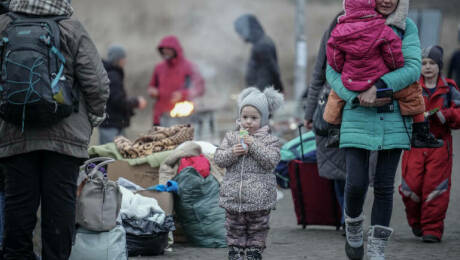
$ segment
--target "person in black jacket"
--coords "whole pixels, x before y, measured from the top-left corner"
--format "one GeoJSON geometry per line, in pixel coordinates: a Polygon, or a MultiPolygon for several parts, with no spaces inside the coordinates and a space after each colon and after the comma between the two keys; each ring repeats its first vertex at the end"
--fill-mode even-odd
{"type": "Polygon", "coordinates": [[[248,87],[253,86],[258,88],[262,91],[267,87],[272,86],[280,92],[284,91],[279,69],[275,44],[269,36],[265,34],[263,28],[256,17],[251,14],[246,14],[239,17],[234,23],[235,29],[244,41],[253,44],[246,73],[246,84],[248,87]]]}
{"type": "Polygon", "coordinates": [[[0,0],[0,15],[8,12],[8,6],[10,1],[8,0],[0,0]]]}
{"type": "Polygon", "coordinates": [[[104,62],[104,66],[110,80],[110,96],[107,105],[107,118],[101,125],[99,128],[99,136],[100,144],[105,144],[113,141],[116,136],[123,134],[123,129],[129,126],[130,122],[130,118],[134,115],[134,109],[144,109],[146,106],[146,101],[142,96],[132,97],[127,97],[124,87],[124,67],[126,63],[126,50],[120,45],[114,45],[114,44],[109,47],[108,51],[107,58],[104,62]]]}
{"type": "MultiPolygon", "coordinates": [[[[460,49],[457,49],[453,54],[451,58],[448,70],[448,74],[447,77],[450,78],[451,78],[456,82],[457,86],[460,86],[460,49]]],[[[458,40],[460,43],[460,25],[459,23],[458,36],[458,40]]]]}

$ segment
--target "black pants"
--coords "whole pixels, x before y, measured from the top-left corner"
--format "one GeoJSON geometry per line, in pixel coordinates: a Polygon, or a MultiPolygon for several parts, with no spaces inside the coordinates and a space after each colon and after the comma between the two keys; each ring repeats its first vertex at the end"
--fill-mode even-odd
{"type": "Polygon", "coordinates": [[[78,169],[82,161],[81,159],[49,151],[36,151],[2,159],[5,171],[5,222],[4,259],[26,260],[34,259],[32,239],[32,235],[36,222],[37,210],[41,202],[42,260],[58,260],[68,259],[70,254],[75,225],[76,182],[78,175],[78,169]]]}
{"type": "MultiPolygon", "coordinates": [[[[371,216],[371,225],[376,225],[389,226],[391,218],[393,206],[394,180],[401,153],[401,149],[393,149],[391,150],[383,150],[379,151],[374,180],[374,199],[371,216]]],[[[345,210],[347,215],[352,218],[358,217],[362,212],[365,199],[369,184],[369,163],[370,151],[356,148],[345,148],[346,165],[347,173],[345,192],[345,210]]]]}

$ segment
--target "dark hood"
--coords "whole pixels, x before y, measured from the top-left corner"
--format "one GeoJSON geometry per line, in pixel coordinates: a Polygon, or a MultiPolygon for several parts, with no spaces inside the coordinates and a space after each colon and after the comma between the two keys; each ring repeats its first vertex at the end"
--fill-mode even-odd
{"type": "Polygon", "coordinates": [[[234,25],[236,31],[245,41],[253,43],[258,42],[256,41],[265,35],[263,28],[256,17],[254,15],[250,14],[246,14],[241,16],[235,20],[234,25]]]}
{"type": "Polygon", "coordinates": [[[122,78],[124,77],[124,71],[121,67],[114,65],[110,63],[105,60],[103,60],[103,63],[105,70],[108,72],[106,73],[115,72],[119,73],[122,78]]]}

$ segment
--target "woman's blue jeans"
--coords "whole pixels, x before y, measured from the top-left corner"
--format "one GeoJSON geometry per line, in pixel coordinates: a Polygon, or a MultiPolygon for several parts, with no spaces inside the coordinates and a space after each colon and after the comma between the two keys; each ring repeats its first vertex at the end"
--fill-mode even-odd
{"type": "Polygon", "coordinates": [[[345,205],[344,194],[345,184],[345,180],[334,180],[334,186],[336,197],[341,209],[342,215],[341,220],[341,224],[344,224],[344,209],[345,205]]]}
{"type": "MultiPolygon", "coordinates": [[[[393,149],[389,150],[381,150],[378,154],[378,158],[374,180],[374,199],[371,217],[371,225],[376,225],[389,226],[391,218],[393,205],[394,181],[397,168],[401,153],[401,149],[393,149]]],[[[347,216],[354,218],[358,217],[362,212],[369,184],[369,161],[370,151],[364,149],[354,148],[345,148],[346,169],[347,173],[345,189],[345,209],[347,216]]]]}

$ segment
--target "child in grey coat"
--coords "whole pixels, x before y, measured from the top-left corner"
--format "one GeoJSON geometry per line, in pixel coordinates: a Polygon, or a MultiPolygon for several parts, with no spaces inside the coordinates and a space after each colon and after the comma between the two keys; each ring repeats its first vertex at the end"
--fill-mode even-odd
{"type": "Polygon", "coordinates": [[[271,135],[268,124],[269,116],[283,104],[283,95],[272,88],[267,88],[262,92],[256,88],[251,87],[243,90],[239,95],[238,102],[239,123],[237,131],[231,131],[227,132],[220,146],[216,151],[214,159],[217,165],[228,170],[221,185],[220,198],[220,204],[227,212],[226,218],[227,240],[229,248],[229,260],[235,260],[242,259],[246,250],[247,259],[262,259],[262,252],[265,247],[265,242],[269,228],[269,216],[276,203],[276,179],[273,171],[280,160],[280,143],[277,137],[271,135]]]}

